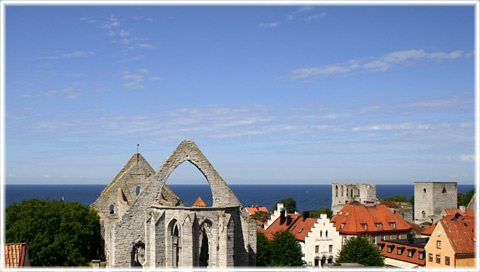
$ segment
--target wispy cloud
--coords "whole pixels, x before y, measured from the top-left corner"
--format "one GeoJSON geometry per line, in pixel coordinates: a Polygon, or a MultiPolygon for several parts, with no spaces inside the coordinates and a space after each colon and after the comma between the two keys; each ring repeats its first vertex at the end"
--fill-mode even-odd
{"type": "Polygon", "coordinates": [[[80,95],[81,91],[78,87],[79,83],[78,82],[74,82],[69,86],[64,88],[58,89],[50,89],[34,93],[24,93],[18,96],[21,98],[26,98],[45,97],[52,97],[59,96],[63,98],[70,99],[75,99],[80,95]]]}
{"type": "Polygon", "coordinates": [[[292,13],[286,17],[286,20],[291,21],[289,20],[294,20],[297,15],[303,13],[307,12],[312,11],[315,9],[313,6],[302,6],[297,9],[292,13]]]}
{"type": "Polygon", "coordinates": [[[473,154],[462,154],[464,155],[459,155],[459,159],[463,162],[474,162],[475,160],[475,155],[473,154]]]}
{"type": "Polygon", "coordinates": [[[73,51],[75,52],[66,53],[62,54],[63,57],[68,58],[77,58],[86,57],[92,55],[96,54],[95,53],[94,51],[73,51]]]}
{"type": "Polygon", "coordinates": [[[290,76],[291,79],[303,79],[322,76],[327,76],[337,74],[346,74],[355,71],[376,72],[385,71],[393,67],[414,61],[427,60],[434,60],[439,61],[447,59],[454,59],[464,57],[466,56],[463,50],[458,50],[451,52],[439,52],[429,53],[424,50],[406,50],[404,51],[398,51],[387,54],[381,57],[372,57],[360,59],[353,59],[346,62],[313,67],[304,67],[295,69],[291,71],[290,76]]]}
{"type": "Polygon", "coordinates": [[[152,80],[150,81],[160,80],[161,78],[157,76],[151,76],[149,70],[144,68],[139,68],[134,72],[128,71],[124,71],[123,74],[123,78],[125,82],[123,86],[127,88],[134,89],[140,89],[145,87],[143,84],[145,80],[152,80]]]}
{"type": "Polygon", "coordinates": [[[306,21],[310,21],[323,18],[327,16],[327,13],[325,12],[321,12],[313,15],[311,15],[305,18],[306,21]]]}
{"type": "Polygon", "coordinates": [[[274,28],[280,25],[280,22],[276,21],[278,22],[264,23],[258,24],[259,27],[266,28],[274,28]]]}

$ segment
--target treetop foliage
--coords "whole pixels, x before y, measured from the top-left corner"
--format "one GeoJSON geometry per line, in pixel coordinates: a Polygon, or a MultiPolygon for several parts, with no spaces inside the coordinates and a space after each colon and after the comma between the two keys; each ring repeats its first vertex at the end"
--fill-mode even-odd
{"type": "Polygon", "coordinates": [[[302,259],[303,255],[301,247],[294,235],[287,230],[275,234],[273,241],[269,241],[263,234],[264,233],[257,232],[257,266],[291,267],[299,267],[303,265],[302,259]]]}
{"type": "Polygon", "coordinates": [[[97,259],[100,246],[99,219],[95,211],[84,205],[77,202],[68,202],[52,200],[29,199],[18,203],[13,203],[6,208],[5,223],[5,238],[7,243],[27,243],[30,261],[33,266],[85,266],[93,259],[97,259]]]}
{"type": "Polygon", "coordinates": [[[290,197],[290,198],[283,199],[275,203],[274,208],[273,206],[273,211],[277,210],[277,204],[279,203],[283,203],[285,208],[286,208],[287,213],[295,213],[293,212],[297,211],[296,206],[296,200],[290,197]]]}
{"type": "Polygon", "coordinates": [[[475,193],[475,188],[472,189],[466,193],[460,192],[458,192],[457,197],[458,207],[461,206],[468,206],[468,205],[472,198],[475,193]]]}
{"type": "Polygon", "coordinates": [[[370,241],[367,237],[363,236],[357,236],[359,237],[354,237],[348,240],[339,254],[336,259],[335,263],[358,263],[367,266],[377,266],[379,267],[384,266],[384,256],[379,253],[378,249],[370,241]]]}

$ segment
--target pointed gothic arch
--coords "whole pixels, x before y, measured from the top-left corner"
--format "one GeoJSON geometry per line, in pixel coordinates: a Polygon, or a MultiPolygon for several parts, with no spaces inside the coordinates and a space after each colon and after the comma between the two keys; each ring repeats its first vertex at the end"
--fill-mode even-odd
{"type": "Polygon", "coordinates": [[[159,189],[161,190],[165,185],[168,178],[175,169],[181,164],[187,161],[193,164],[205,177],[211,189],[213,201],[213,207],[224,206],[241,206],[240,202],[225,182],[207,159],[202,153],[193,141],[186,140],[181,142],[170,156],[160,167],[153,177],[152,182],[160,184],[159,189]]]}

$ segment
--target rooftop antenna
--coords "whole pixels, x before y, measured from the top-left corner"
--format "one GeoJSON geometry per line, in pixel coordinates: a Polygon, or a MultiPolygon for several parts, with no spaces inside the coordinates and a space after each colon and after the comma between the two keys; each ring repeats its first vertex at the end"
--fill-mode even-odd
{"type": "Polygon", "coordinates": [[[139,152],[139,144],[137,144],[137,151],[136,156],[137,154],[137,159],[136,163],[138,166],[139,152]]]}

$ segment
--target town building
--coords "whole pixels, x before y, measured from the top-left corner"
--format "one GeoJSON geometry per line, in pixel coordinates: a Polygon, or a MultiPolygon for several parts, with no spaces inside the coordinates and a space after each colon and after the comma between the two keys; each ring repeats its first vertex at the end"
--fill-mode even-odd
{"type": "Polygon", "coordinates": [[[5,268],[22,268],[29,267],[31,266],[29,257],[28,252],[27,244],[25,243],[7,243],[9,244],[4,244],[4,262],[5,268]]]}
{"type": "Polygon", "coordinates": [[[132,156],[125,166],[103,191],[100,196],[91,206],[98,211],[100,217],[101,233],[104,240],[107,267],[146,267],[150,268],[179,267],[213,267],[256,266],[256,225],[226,183],[198,148],[193,141],[182,141],[167,160],[160,167],[156,173],[145,159],[138,153],[132,156]],[[213,206],[207,206],[200,197],[192,207],[187,207],[166,184],[168,177],[179,165],[187,161],[193,164],[204,176],[210,186],[213,206]]]}
{"type": "Polygon", "coordinates": [[[362,184],[332,183],[332,204],[331,209],[334,215],[342,209],[345,205],[350,203],[357,202],[364,205],[374,205],[378,203],[378,200],[376,194],[376,184],[362,184]]]}
{"type": "Polygon", "coordinates": [[[414,217],[415,223],[420,224],[426,222],[432,224],[438,221],[441,217],[441,212],[446,209],[452,209],[457,208],[457,182],[414,182],[414,217]]]}
{"type": "Polygon", "coordinates": [[[390,210],[387,206],[383,205],[367,206],[359,204],[347,204],[343,209],[334,216],[331,220],[335,227],[342,237],[342,244],[352,237],[363,235],[368,236],[372,243],[376,244],[384,240],[391,240],[406,239],[412,228],[409,223],[398,214],[390,210]]]}
{"type": "Polygon", "coordinates": [[[268,220],[270,219],[270,213],[266,207],[262,206],[250,206],[245,208],[248,213],[249,213],[251,219],[252,218],[253,219],[256,214],[259,214],[256,219],[257,227],[266,228],[268,220]]]}
{"type": "Polygon", "coordinates": [[[438,222],[432,232],[429,240],[425,247],[427,255],[426,258],[426,268],[475,268],[475,249],[476,245],[475,226],[475,216],[467,215],[457,213],[453,215],[451,214],[442,217],[438,222]]]}
{"type": "Polygon", "coordinates": [[[319,267],[334,263],[335,257],[338,255],[342,248],[342,238],[340,234],[336,229],[334,225],[327,216],[326,214],[321,214],[310,230],[305,238],[305,262],[310,266],[319,267]]]}
{"type": "Polygon", "coordinates": [[[425,246],[429,238],[412,238],[410,237],[406,239],[394,240],[390,240],[382,241],[378,243],[378,248],[381,254],[385,256],[385,265],[388,266],[402,268],[420,268],[425,266],[425,261],[426,257],[425,246]]]}

